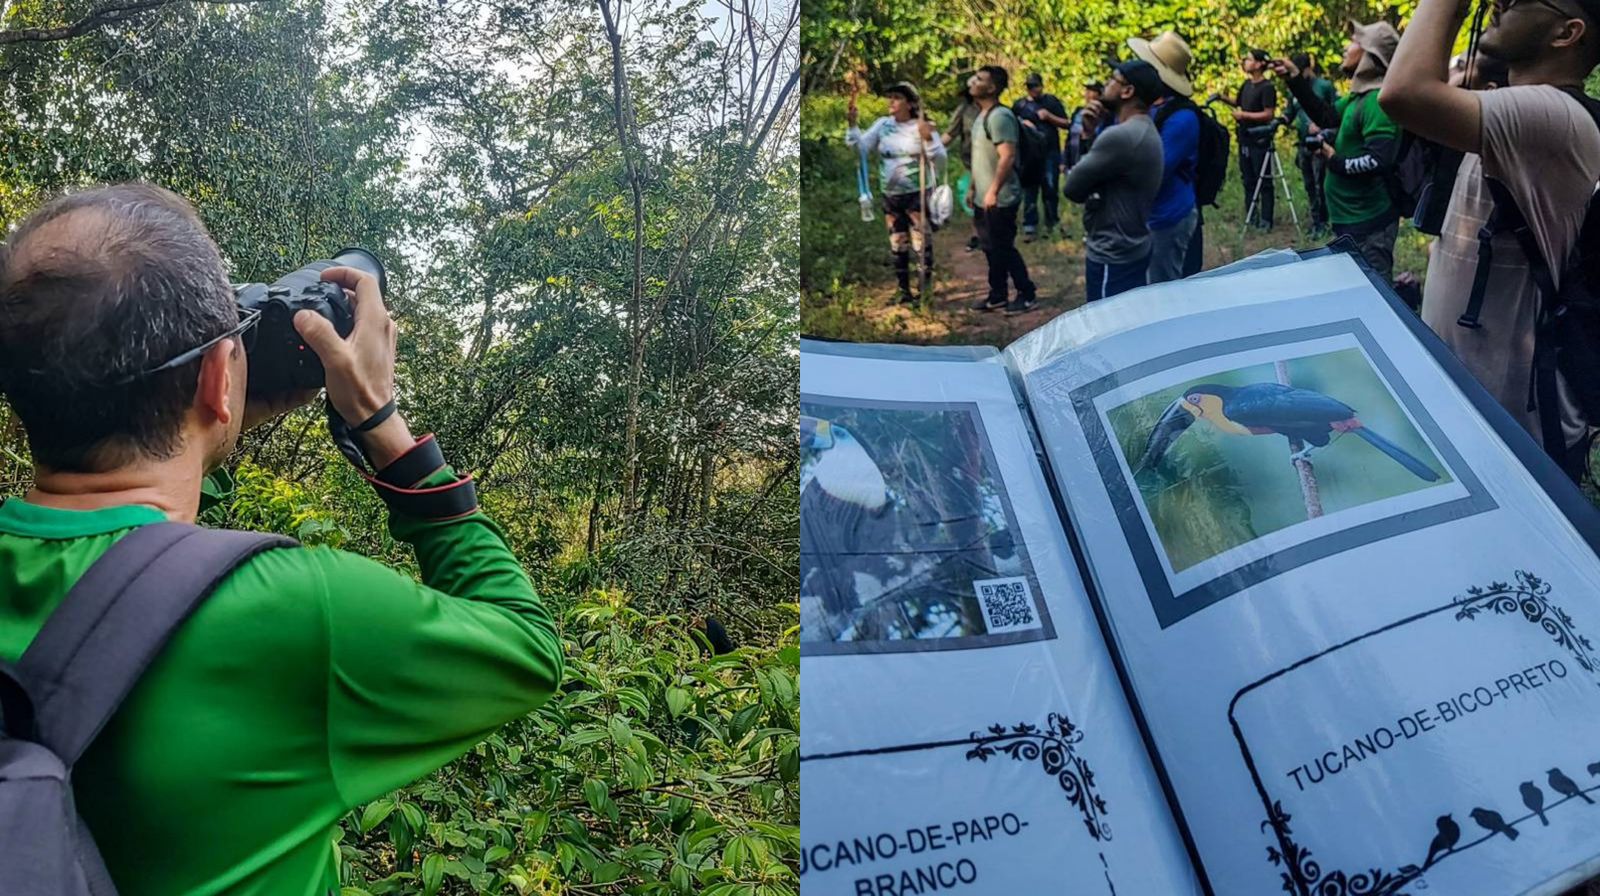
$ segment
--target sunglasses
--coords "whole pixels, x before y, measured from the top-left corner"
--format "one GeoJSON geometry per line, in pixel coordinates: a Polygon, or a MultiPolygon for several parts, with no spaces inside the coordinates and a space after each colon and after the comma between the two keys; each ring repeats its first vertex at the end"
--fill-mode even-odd
{"type": "MultiPolygon", "coordinates": [[[[1531,0],[1534,4],[1543,6],[1564,17],[1571,18],[1584,17],[1582,12],[1575,14],[1571,10],[1565,9],[1550,0],[1531,0]]],[[[1494,4],[1501,13],[1523,4],[1524,0],[1495,0],[1494,4]]]]}
{"type": "Polygon", "coordinates": [[[239,337],[247,354],[253,346],[256,328],[262,313],[258,308],[243,312],[239,325],[196,347],[184,352],[161,364],[117,380],[113,385],[121,386],[160,372],[177,368],[189,363],[201,357],[209,350],[224,340],[239,337]]]}

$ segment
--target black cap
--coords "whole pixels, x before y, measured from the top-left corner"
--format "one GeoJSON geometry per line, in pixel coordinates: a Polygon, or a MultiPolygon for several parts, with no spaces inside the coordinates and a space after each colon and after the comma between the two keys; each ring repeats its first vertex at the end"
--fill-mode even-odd
{"type": "Polygon", "coordinates": [[[1043,80],[1041,75],[1037,73],[1030,73],[1025,80],[1025,85],[1028,87],[1043,87],[1043,80]]]}
{"type": "Polygon", "coordinates": [[[1147,105],[1153,104],[1166,92],[1158,71],[1150,63],[1137,59],[1119,63],[1114,70],[1134,88],[1135,94],[1139,100],[1147,105]]]}
{"type": "Polygon", "coordinates": [[[1252,48],[1247,51],[1247,55],[1257,61],[1264,63],[1270,61],[1270,54],[1263,50],[1256,48],[1252,48]]]}
{"type": "Polygon", "coordinates": [[[1095,81],[1090,81],[1085,84],[1085,89],[1093,90],[1097,92],[1104,92],[1104,86],[1103,82],[1097,80],[1095,81]]]}

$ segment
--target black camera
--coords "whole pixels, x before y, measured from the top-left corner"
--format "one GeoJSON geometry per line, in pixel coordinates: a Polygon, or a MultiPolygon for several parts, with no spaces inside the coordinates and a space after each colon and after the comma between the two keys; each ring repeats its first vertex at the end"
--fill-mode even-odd
{"type": "Polygon", "coordinates": [[[311,310],[327,319],[342,337],[348,337],[354,326],[353,306],[340,285],[319,279],[322,272],[331,267],[352,267],[377,276],[381,293],[387,289],[384,267],[374,254],[362,248],[346,248],[329,259],[313,261],[269,284],[249,283],[234,285],[236,300],[242,312],[259,311],[261,315],[249,355],[248,395],[253,398],[269,398],[321,387],[326,377],[322,363],[293,326],[293,316],[300,310],[311,310]]]}
{"type": "Polygon", "coordinates": [[[1301,142],[1302,146],[1309,150],[1320,150],[1328,135],[1326,131],[1321,131],[1306,135],[1301,142]]]}

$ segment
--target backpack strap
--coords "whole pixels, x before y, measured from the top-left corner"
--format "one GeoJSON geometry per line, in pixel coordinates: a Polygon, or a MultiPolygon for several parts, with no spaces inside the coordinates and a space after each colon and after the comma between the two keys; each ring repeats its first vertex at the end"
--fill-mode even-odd
{"type": "Polygon", "coordinates": [[[293,540],[273,534],[203,529],[189,524],[161,523],[142,526],[117,541],[81,577],[47,621],[19,661],[17,671],[33,700],[40,743],[53,751],[69,769],[76,763],[174,632],[224,578],[247,559],[267,549],[296,545],[293,540]]]}

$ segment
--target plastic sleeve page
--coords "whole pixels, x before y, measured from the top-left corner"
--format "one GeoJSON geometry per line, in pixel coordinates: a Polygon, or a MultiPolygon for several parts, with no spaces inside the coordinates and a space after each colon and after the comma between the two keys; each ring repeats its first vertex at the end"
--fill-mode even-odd
{"type": "Polygon", "coordinates": [[[1217,893],[1556,893],[1592,873],[1600,846],[1600,651],[1600,559],[1516,456],[1503,438],[1354,263],[1331,257],[1133,293],[1051,322],[1012,354],[1134,694],[1211,888],[1217,893]]]}
{"type": "Polygon", "coordinates": [[[810,896],[914,896],[925,893],[1010,894],[1026,892],[1188,894],[1199,890],[1099,632],[1005,368],[994,351],[952,356],[948,350],[803,345],[801,356],[801,443],[802,892],[810,896]]]}

